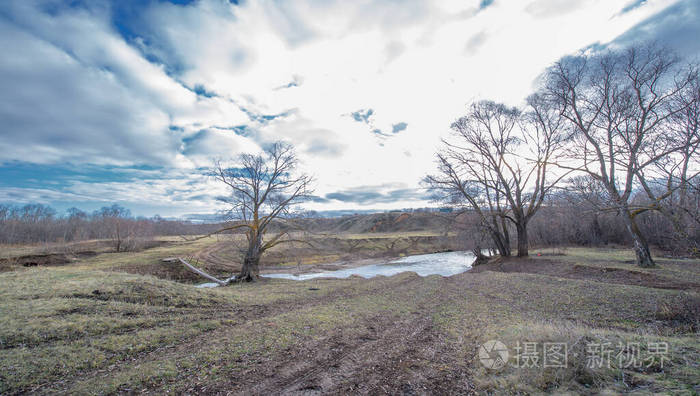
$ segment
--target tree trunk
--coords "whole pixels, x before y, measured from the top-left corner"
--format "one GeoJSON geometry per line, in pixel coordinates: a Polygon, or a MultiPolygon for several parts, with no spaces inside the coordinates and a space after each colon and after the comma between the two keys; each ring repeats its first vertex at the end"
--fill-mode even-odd
{"type": "Polygon", "coordinates": [[[502,240],[505,247],[506,253],[505,257],[510,257],[511,253],[510,236],[507,223],[505,219],[502,216],[501,221],[501,230],[503,239],[502,240]]]}
{"type": "Polygon", "coordinates": [[[637,226],[636,222],[627,208],[622,208],[623,213],[621,213],[626,225],[628,231],[633,240],[634,248],[636,256],[636,264],[641,267],[654,267],[655,263],[652,258],[648,243],[637,226]]]}
{"type": "Polygon", "coordinates": [[[529,253],[528,250],[528,237],[526,224],[516,224],[517,236],[517,257],[527,257],[529,253]]]}
{"type": "Polygon", "coordinates": [[[640,235],[634,235],[634,245],[636,256],[636,261],[638,266],[643,267],[655,267],[655,262],[653,261],[647,241],[640,235]]]}
{"type": "Polygon", "coordinates": [[[493,241],[498,252],[502,257],[511,257],[510,242],[509,235],[506,223],[505,223],[501,217],[501,222],[499,225],[499,219],[495,216],[492,215],[491,221],[492,225],[488,227],[492,237],[493,241]]]}
{"type": "Polygon", "coordinates": [[[205,278],[213,281],[223,286],[229,284],[231,281],[231,279],[223,280],[218,279],[195,267],[183,259],[178,257],[179,258],[166,258],[161,261],[167,262],[171,262],[177,260],[179,261],[189,269],[195,273],[205,278]]]}
{"type": "Polygon", "coordinates": [[[259,263],[262,253],[262,234],[251,233],[248,237],[249,244],[248,249],[244,258],[243,264],[240,272],[235,281],[254,282],[259,278],[259,263]]]}
{"type": "Polygon", "coordinates": [[[510,248],[509,244],[504,240],[508,239],[506,238],[499,232],[495,230],[491,231],[493,241],[499,254],[503,257],[508,257],[511,255],[510,248]]]}
{"type": "Polygon", "coordinates": [[[482,246],[476,246],[476,247],[472,249],[472,253],[473,253],[475,257],[475,261],[472,264],[472,266],[475,266],[487,263],[489,261],[489,257],[483,254],[481,247],[482,246]]]}
{"type": "Polygon", "coordinates": [[[260,256],[250,255],[246,255],[240,272],[236,280],[244,282],[255,282],[259,277],[259,266],[260,256]]]}

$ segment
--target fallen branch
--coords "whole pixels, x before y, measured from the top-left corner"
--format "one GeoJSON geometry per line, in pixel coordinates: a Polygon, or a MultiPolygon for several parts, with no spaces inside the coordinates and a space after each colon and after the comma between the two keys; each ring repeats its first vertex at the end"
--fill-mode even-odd
{"type": "Polygon", "coordinates": [[[222,286],[228,285],[234,278],[233,277],[226,280],[221,280],[195,267],[182,258],[178,257],[177,259],[184,265],[189,269],[195,273],[205,278],[217,283],[222,286]]]}

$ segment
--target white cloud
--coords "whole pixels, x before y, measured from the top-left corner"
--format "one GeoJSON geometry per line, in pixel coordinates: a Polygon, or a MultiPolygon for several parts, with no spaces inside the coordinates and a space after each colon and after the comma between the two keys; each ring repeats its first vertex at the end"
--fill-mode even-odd
{"type": "MultiPolygon", "coordinates": [[[[518,105],[531,90],[533,81],[544,67],[560,57],[596,42],[606,43],[675,2],[651,0],[629,12],[620,13],[629,0],[590,0],[573,5],[559,0],[516,2],[496,1],[480,10],[480,1],[331,1],[311,0],[290,2],[248,1],[238,6],[223,0],[201,0],[186,7],[159,1],[144,8],[131,27],[137,36],[125,40],[112,24],[110,11],[119,3],[87,9],[64,7],[56,12],[45,12],[40,1],[13,2],[0,5],[8,19],[0,19],[0,49],[5,55],[0,62],[0,114],[5,124],[0,146],[0,162],[13,160],[46,163],[63,161],[114,164],[154,164],[176,169],[206,165],[210,159],[258,149],[262,143],[284,138],[297,146],[305,166],[318,179],[317,195],[395,184],[397,190],[416,189],[420,178],[433,169],[433,156],[440,139],[471,100],[485,98],[518,105]],[[347,116],[358,109],[373,109],[372,126],[390,135],[394,125],[404,123],[409,127],[387,139],[378,139],[367,126],[347,116]],[[204,89],[208,94],[197,95],[194,88],[204,89]]],[[[400,194],[395,206],[425,205],[418,195],[400,194]]],[[[362,203],[314,203],[317,209],[357,205],[362,203]]],[[[147,187],[133,190],[145,199],[160,200],[147,187]]],[[[75,184],[76,193],[87,193],[90,186],[75,184]]],[[[368,200],[367,205],[391,204],[368,200]]]]}

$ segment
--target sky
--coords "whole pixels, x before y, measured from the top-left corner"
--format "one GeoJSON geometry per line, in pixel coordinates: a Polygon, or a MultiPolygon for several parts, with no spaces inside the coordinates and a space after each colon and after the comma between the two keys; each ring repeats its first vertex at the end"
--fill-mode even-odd
{"type": "Polygon", "coordinates": [[[283,139],[294,145],[301,161],[301,169],[315,177],[315,199],[304,206],[313,210],[380,210],[433,206],[419,180],[435,169],[434,156],[451,123],[466,111],[467,103],[485,98],[520,107],[545,68],[561,57],[589,49],[622,46],[642,40],[657,40],[696,60],[700,50],[700,0],[298,0],[294,1],[216,0],[2,0],[0,10],[0,203],[45,203],[62,210],[75,206],[89,211],[114,203],[128,207],[135,215],[179,217],[214,213],[218,209],[216,198],[227,191],[205,174],[215,159],[227,160],[245,152],[257,152],[272,142],[283,139]]]}

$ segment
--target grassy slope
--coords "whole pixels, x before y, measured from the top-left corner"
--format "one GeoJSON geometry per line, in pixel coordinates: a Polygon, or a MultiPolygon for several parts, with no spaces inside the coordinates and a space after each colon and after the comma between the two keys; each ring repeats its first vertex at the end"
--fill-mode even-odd
{"type": "MultiPolygon", "coordinates": [[[[142,275],[113,272],[125,265],[154,265],[159,257],[190,253],[211,242],[150,249],[140,253],[102,254],[83,263],[63,267],[22,270],[0,273],[0,394],[34,392],[112,393],[122,391],[147,391],[271,393],[280,390],[321,389],[333,392],[376,392],[439,391],[455,393],[496,390],[532,393],[552,390],[582,392],[666,391],[692,393],[700,378],[700,341],[685,326],[658,312],[668,301],[697,297],[697,291],[670,290],[608,283],[599,280],[569,279],[540,274],[495,272],[467,273],[448,278],[436,276],[422,278],[406,273],[389,278],[295,281],[274,280],[255,285],[238,285],[217,289],[197,289],[192,286],[142,275]],[[474,357],[479,345],[489,339],[498,339],[511,346],[517,341],[567,341],[580,346],[581,341],[669,341],[672,358],[665,368],[635,369],[588,369],[580,358],[570,358],[571,366],[565,370],[505,369],[496,373],[485,370],[474,357]]],[[[564,265],[606,266],[634,270],[627,252],[571,249],[566,256],[556,257],[564,265]]],[[[644,270],[685,281],[698,279],[700,265],[697,261],[663,262],[660,269],[644,270]]]]}

